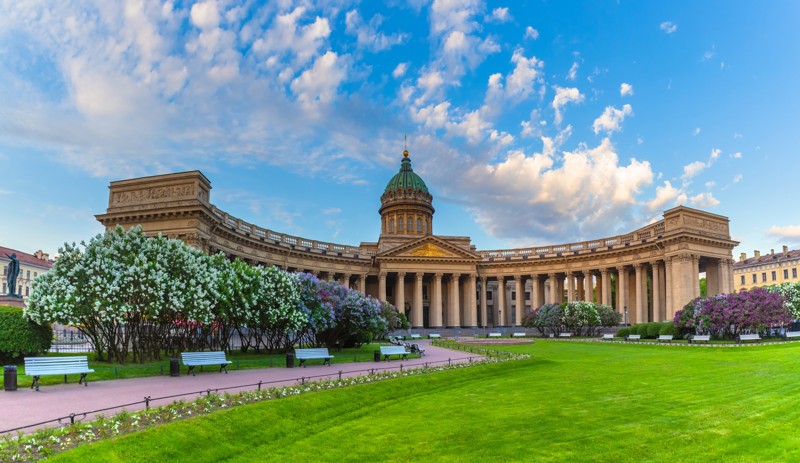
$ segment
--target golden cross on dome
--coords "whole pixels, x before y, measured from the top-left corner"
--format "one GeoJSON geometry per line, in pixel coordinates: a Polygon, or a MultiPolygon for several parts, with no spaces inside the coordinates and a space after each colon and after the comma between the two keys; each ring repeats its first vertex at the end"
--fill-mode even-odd
{"type": "Polygon", "coordinates": [[[409,154],[407,148],[407,134],[404,134],[404,151],[403,153],[404,157],[408,157],[409,154]]]}

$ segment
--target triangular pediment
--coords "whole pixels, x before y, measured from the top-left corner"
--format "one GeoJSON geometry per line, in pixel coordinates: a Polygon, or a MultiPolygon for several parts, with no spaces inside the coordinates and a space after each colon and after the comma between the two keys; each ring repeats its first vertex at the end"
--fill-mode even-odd
{"type": "Polygon", "coordinates": [[[429,235],[418,240],[412,241],[379,254],[377,257],[382,258],[410,258],[414,259],[425,258],[434,259],[479,260],[480,256],[435,236],[429,235]]]}

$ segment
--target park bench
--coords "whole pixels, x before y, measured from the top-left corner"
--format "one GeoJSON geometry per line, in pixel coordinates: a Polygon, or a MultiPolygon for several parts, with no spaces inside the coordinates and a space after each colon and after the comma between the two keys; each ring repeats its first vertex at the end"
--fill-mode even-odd
{"type": "Polygon", "coordinates": [[[388,362],[390,355],[400,355],[402,360],[408,360],[408,355],[412,353],[403,346],[380,346],[380,352],[384,360],[388,362]]]}
{"type": "Polygon", "coordinates": [[[692,343],[703,342],[709,343],[710,341],[711,335],[695,335],[688,338],[688,343],[692,343]]]}
{"type": "Polygon", "coordinates": [[[419,334],[411,334],[410,337],[410,339],[415,340],[421,339],[421,335],[419,334]]]}
{"type": "Polygon", "coordinates": [[[335,357],[330,355],[327,348],[307,348],[305,349],[295,349],[295,358],[300,361],[299,366],[305,367],[304,362],[309,359],[323,359],[323,365],[327,365],[330,366],[330,360],[335,357]]]}
{"type": "Polygon", "coordinates": [[[800,338],[800,331],[787,331],[782,336],[784,340],[786,340],[796,338],[800,338]]]}
{"type": "Polygon", "coordinates": [[[492,332],[487,334],[487,338],[498,338],[502,336],[502,334],[498,332],[492,332]]]}
{"type": "Polygon", "coordinates": [[[602,339],[605,340],[613,340],[614,338],[614,334],[610,334],[606,333],[607,334],[603,334],[602,339]]]}
{"type": "Polygon", "coordinates": [[[630,341],[637,340],[635,341],[641,340],[641,335],[635,334],[630,334],[625,337],[626,341],[630,341]]]}
{"type": "Polygon", "coordinates": [[[671,342],[673,339],[673,335],[660,335],[658,339],[656,340],[659,342],[671,342]]]}
{"type": "Polygon", "coordinates": [[[526,337],[526,333],[524,332],[516,332],[512,333],[511,337],[526,337]]]}
{"type": "Polygon", "coordinates": [[[41,376],[48,375],[64,375],[64,382],[67,383],[67,374],[80,374],[79,384],[88,385],[87,374],[95,371],[89,368],[87,356],[72,356],[68,357],[27,357],[24,359],[25,363],[25,375],[34,377],[31,387],[39,392],[39,380],[41,376]]]}
{"type": "Polygon", "coordinates": [[[737,339],[737,344],[742,342],[751,341],[760,342],[761,338],[758,334],[740,334],[737,339]]]}
{"type": "Polygon", "coordinates": [[[227,375],[227,365],[232,362],[226,359],[225,352],[221,351],[205,351],[203,352],[182,352],[181,355],[182,363],[188,367],[187,375],[191,373],[194,376],[196,376],[194,369],[196,366],[213,365],[220,365],[220,373],[224,370],[227,375]]]}
{"type": "Polygon", "coordinates": [[[568,338],[572,336],[572,333],[559,333],[559,337],[568,338]]]}
{"type": "Polygon", "coordinates": [[[441,338],[441,335],[436,333],[433,333],[428,335],[429,337],[429,339],[437,339],[441,338]]]}

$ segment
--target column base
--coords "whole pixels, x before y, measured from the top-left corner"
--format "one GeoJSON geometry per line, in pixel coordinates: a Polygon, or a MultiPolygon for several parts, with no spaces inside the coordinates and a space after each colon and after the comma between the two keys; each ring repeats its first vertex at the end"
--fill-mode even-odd
{"type": "Polygon", "coordinates": [[[423,326],[412,326],[411,329],[427,329],[423,326]]]}
{"type": "Polygon", "coordinates": [[[457,326],[446,326],[447,329],[461,329],[461,326],[459,325],[455,325],[457,326]]]}
{"type": "Polygon", "coordinates": [[[465,329],[478,329],[478,326],[476,325],[471,325],[469,326],[463,326],[460,328],[465,329]]]}
{"type": "Polygon", "coordinates": [[[444,327],[440,325],[438,326],[431,326],[426,329],[441,329],[444,327]]]}

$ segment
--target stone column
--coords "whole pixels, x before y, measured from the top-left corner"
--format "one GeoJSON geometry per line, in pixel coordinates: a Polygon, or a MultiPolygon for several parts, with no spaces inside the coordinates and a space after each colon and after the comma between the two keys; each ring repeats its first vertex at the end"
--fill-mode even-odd
{"type": "Polygon", "coordinates": [[[495,311],[495,326],[504,326],[505,322],[504,318],[506,314],[505,291],[505,281],[504,276],[498,276],[498,282],[497,307],[495,311]]]}
{"type": "Polygon", "coordinates": [[[593,302],[594,297],[593,284],[593,275],[591,271],[583,271],[584,283],[584,301],[593,302]]]}
{"type": "Polygon", "coordinates": [[[429,321],[431,328],[442,328],[442,273],[436,273],[434,276],[434,285],[432,293],[432,303],[429,312],[429,321]]]}
{"type": "Polygon", "coordinates": [[[646,318],[644,315],[644,308],[645,298],[642,290],[644,281],[645,281],[643,265],[640,262],[634,265],[636,280],[636,292],[635,296],[636,318],[636,323],[642,323],[646,322],[646,318]]]}
{"type": "Polygon", "coordinates": [[[556,287],[556,274],[552,273],[548,275],[549,287],[549,291],[546,303],[551,304],[555,303],[556,287]]]}
{"type": "Polygon", "coordinates": [[[521,275],[514,275],[515,283],[516,300],[515,309],[515,319],[513,323],[514,326],[521,326],[521,322],[524,311],[525,303],[525,296],[523,276],[521,275]]]}
{"type": "Polygon", "coordinates": [[[460,318],[460,313],[459,282],[460,274],[452,274],[451,277],[452,282],[451,287],[451,294],[447,320],[448,328],[456,327],[460,327],[461,323],[460,318]]]}
{"type": "Polygon", "coordinates": [[[661,270],[659,261],[652,261],[651,263],[653,276],[652,277],[652,303],[653,317],[652,321],[657,322],[662,322],[661,293],[662,292],[661,285],[661,270]]]}
{"type": "Polygon", "coordinates": [[[468,278],[467,287],[468,295],[466,303],[465,318],[464,324],[468,327],[477,327],[477,318],[476,295],[476,274],[469,274],[468,278]]]}
{"type": "Polygon", "coordinates": [[[600,302],[603,304],[610,305],[612,304],[611,297],[611,290],[610,269],[606,268],[600,269],[601,275],[601,284],[602,282],[600,302]]]}
{"type": "Polygon", "coordinates": [[[421,328],[424,326],[423,315],[423,280],[424,274],[421,272],[417,272],[415,276],[414,295],[412,309],[412,327],[421,328]]]}
{"type": "Polygon", "coordinates": [[[732,292],[734,287],[734,283],[733,266],[734,260],[727,258],[721,261],[721,265],[723,269],[723,275],[721,283],[722,291],[724,294],[728,294],[732,292]]]}
{"type": "MultiPolygon", "coordinates": [[[[405,283],[404,279],[406,274],[403,272],[397,272],[397,279],[395,289],[395,305],[397,306],[397,310],[402,313],[405,313],[405,283]]],[[[408,321],[411,322],[411,320],[408,321]]]]}
{"type": "Polygon", "coordinates": [[[575,277],[572,272],[567,272],[566,277],[567,275],[567,302],[571,302],[574,301],[575,277]]]}
{"type": "Polygon", "coordinates": [[[379,298],[380,300],[385,302],[387,301],[386,292],[386,282],[387,276],[385,272],[381,272],[379,275],[379,298]]]}
{"type": "Polygon", "coordinates": [[[693,255],[684,253],[672,256],[671,274],[672,278],[671,287],[672,289],[670,310],[674,311],[680,309],[687,303],[696,297],[697,289],[695,289],[697,276],[694,271],[693,255]]]}
{"type": "Polygon", "coordinates": [[[695,298],[700,296],[699,283],[699,265],[700,255],[692,255],[692,268],[693,268],[692,272],[693,282],[694,296],[695,298]]]}
{"type": "Polygon", "coordinates": [[[540,290],[540,279],[539,275],[532,275],[531,280],[531,310],[537,309],[542,305],[540,302],[541,293],[540,290]]]}
{"type": "Polygon", "coordinates": [[[481,289],[480,298],[480,314],[481,316],[480,323],[482,327],[488,327],[487,318],[487,277],[480,277],[480,291],[481,289]]]}
{"type": "MultiPolygon", "coordinates": [[[[620,314],[623,315],[623,323],[625,323],[625,310],[627,310],[627,284],[628,272],[624,266],[617,267],[617,309],[620,314]]],[[[627,322],[630,323],[630,313],[627,322]]]]}
{"type": "Polygon", "coordinates": [[[672,276],[672,261],[671,257],[665,257],[665,297],[666,295],[665,311],[667,320],[673,320],[674,316],[675,309],[673,307],[673,303],[672,276]]]}
{"type": "Polygon", "coordinates": [[[349,289],[350,287],[350,282],[351,274],[344,274],[342,279],[342,283],[345,287],[349,289]]]}
{"type": "Polygon", "coordinates": [[[585,288],[583,273],[581,272],[576,272],[575,274],[577,282],[576,285],[576,295],[574,300],[578,301],[582,301],[584,296],[584,286],[585,288]]]}
{"type": "Polygon", "coordinates": [[[359,291],[363,293],[364,294],[366,294],[366,281],[367,275],[365,274],[361,274],[363,275],[359,275],[359,291]]]}

